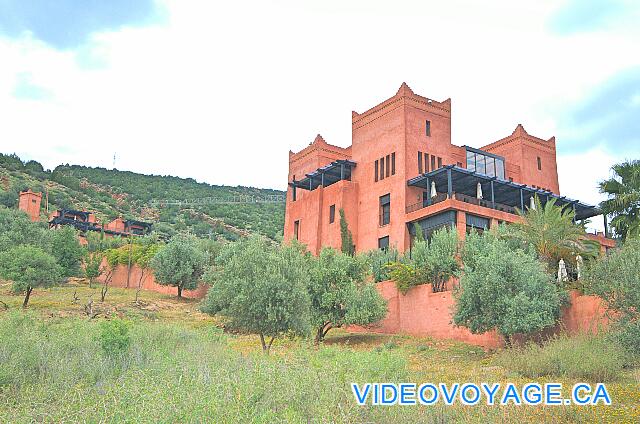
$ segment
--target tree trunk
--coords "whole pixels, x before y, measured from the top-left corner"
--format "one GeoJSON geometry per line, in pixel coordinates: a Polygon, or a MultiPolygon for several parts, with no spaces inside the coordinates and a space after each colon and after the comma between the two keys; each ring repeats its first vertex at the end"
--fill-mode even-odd
{"type": "Polygon", "coordinates": [[[324,336],[324,332],[323,331],[324,325],[319,327],[318,327],[314,342],[315,345],[319,345],[323,340],[324,336]]]}
{"type": "Polygon", "coordinates": [[[89,288],[92,289],[92,287],[93,277],[90,277],[89,280],[89,288]]]}
{"type": "Polygon", "coordinates": [[[101,291],[101,302],[104,303],[108,288],[109,287],[105,284],[101,291]]]}
{"type": "Polygon", "coordinates": [[[143,270],[142,268],[136,291],[135,302],[137,305],[139,301],[139,294],[141,290],[142,281],[144,277],[144,268],[143,270]]]}
{"type": "Polygon", "coordinates": [[[177,296],[178,298],[182,298],[182,286],[178,285],[177,288],[178,288],[178,292],[177,296]]]}
{"type": "Polygon", "coordinates": [[[505,346],[509,349],[513,346],[512,345],[511,335],[504,335],[505,342],[505,346]]]}
{"type": "Polygon", "coordinates": [[[261,332],[260,335],[261,344],[263,349],[263,353],[269,355],[270,351],[270,349],[275,338],[275,336],[272,337],[268,344],[267,344],[264,336],[261,332]]]}
{"type": "Polygon", "coordinates": [[[27,286],[26,295],[23,304],[23,308],[26,308],[28,304],[30,297],[31,291],[32,293],[33,288],[29,286],[28,288],[27,286]]]}

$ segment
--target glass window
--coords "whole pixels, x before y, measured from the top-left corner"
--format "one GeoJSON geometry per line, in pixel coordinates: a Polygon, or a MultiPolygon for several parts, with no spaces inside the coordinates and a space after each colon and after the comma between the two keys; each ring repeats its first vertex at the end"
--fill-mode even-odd
{"type": "Polygon", "coordinates": [[[491,177],[493,177],[496,175],[495,170],[495,159],[496,158],[487,156],[485,157],[486,165],[486,174],[491,177]]]}
{"type": "Polygon", "coordinates": [[[391,175],[395,175],[395,153],[394,151],[391,155],[391,175]]]}
{"type": "Polygon", "coordinates": [[[380,207],[379,220],[381,227],[390,223],[390,194],[388,194],[380,197],[380,207]]]}
{"type": "Polygon", "coordinates": [[[467,161],[467,169],[470,171],[475,171],[476,169],[475,157],[476,155],[475,153],[471,151],[467,151],[466,153],[467,161]]]}
{"type": "Polygon", "coordinates": [[[294,237],[297,241],[299,238],[299,233],[300,221],[298,220],[294,222],[294,237]]]}
{"type": "Polygon", "coordinates": [[[430,121],[428,120],[426,120],[426,124],[425,126],[426,132],[426,136],[431,136],[430,123],[430,121]]]}
{"type": "Polygon", "coordinates": [[[476,172],[483,174],[486,174],[485,156],[477,153],[476,158],[476,172]]]}
{"type": "Polygon", "coordinates": [[[437,159],[438,164],[438,168],[441,168],[442,166],[442,159],[443,158],[439,157],[437,159]]]}
{"type": "Polygon", "coordinates": [[[386,155],[386,172],[385,176],[388,177],[390,176],[390,155],[386,155]]]}
{"type": "Polygon", "coordinates": [[[378,248],[381,249],[385,250],[388,249],[389,245],[389,236],[384,236],[386,237],[379,238],[378,243],[378,248]]]}
{"type": "Polygon", "coordinates": [[[423,164],[422,159],[423,157],[422,152],[418,151],[418,157],[417,155],[418,161],[418,173],[421,174],[423,173],[423,164]]]}
{"type": "Polygon", "coordinates": [[[496,159],[495,162],[496,172],[496,176],[500,179],[504,180],[505,179],[505,175],[504,162],[502,159],[496,159]]]}
{"type": "Polygon", "coordinates": [[[335,205],[331,205],[329,209],[329,224],[334,223],[335,219],[335,205]]]}
{"type": "Polygon", "coordinates": [[[433,155],[431,155],[431,171],[434,171],[436,168],[436,157],[433,155]]]}
{"type": "Polygon", "coordinates": [[[383,156],[380,160],[380,172],[379,176],[380,180],[384,179],[384,173],[385,165],[384,158],[383,156]]]}
{"type": "Polygon", "coordinates": [[[374,176],[374,181],[376,182],[378,181],[378,177],[379,161],[377,160],[375,161],[374,176]]]}

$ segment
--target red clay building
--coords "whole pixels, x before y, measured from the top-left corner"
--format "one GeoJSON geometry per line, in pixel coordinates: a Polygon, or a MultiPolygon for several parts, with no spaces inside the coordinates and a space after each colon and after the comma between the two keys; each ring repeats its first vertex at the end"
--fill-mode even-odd
{"type": "Polygon", "coordinates": [[[20,192],[19,197],[19,210],[23,211],[29,215],[31,221],[35,222],[39,221],[40,217],[40,212],[42,197],[42,193],[38,193],[34,192],[30,189],[24,192],[20,192]]]}
{"type": "MultiPolygon", "coordinates": [[[[289,173],[284,234],[285,240],[298,239],[316,254],[324,245],[340,249],[341,243],[339,210],[343,209],[357,252],[394,246],[401,252],[409,248],[417,222],[427,237],[436,229],[445,226],[455,227],[462,239],[470,228],[488,229],[502,222],[517,222],[516,208],[523,209],[529,206],[532,198],[537,196],[543,204],[553,197],[560,206],[574,208],[578,220],[602,214],[597,208],[560,195],[556,161],[556,145],[554,136],[547,140],[532,136],[520,125],[508,136],[479,149],[451,144],[451,100],[437,101],[417,95],[403,82],[396,95],[363,113],[352,112],[352,145],[346,148],[327,144],[320,135],[307,147],[297,153],[289,152],[289,173]]],[[[612,247],[615,243],[602,235],[594,236],[604,247],[612,247]]]]}

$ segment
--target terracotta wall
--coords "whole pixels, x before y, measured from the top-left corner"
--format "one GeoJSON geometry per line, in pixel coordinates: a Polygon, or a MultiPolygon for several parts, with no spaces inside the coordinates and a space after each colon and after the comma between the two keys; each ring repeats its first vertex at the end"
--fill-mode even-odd
{"type": "MultiPolygon", "coordinates": [[[[441,339],[451,339],[482,346],[486,348],[496,348],[504,345],[501,338],[496,332],[490,332],[478,335],[473,334],[465,328],[455,327],[452,323],[452,311],[455,302],[451,291],[433,293],[430,285],[423,285],[412,288],[404,296],[399,292],[392,281],[385,281],[377,284],[377,289],[388,302],[388,312],[386,318],[370,328],[351,327],[350,330],[361,332],[367,331],[391,334],[405,334],[417,336],[428,336],[441,339]]],[[[605,310],[601,300],[597,297],[581,295],[573,290],[570,294],[570,305],[563,308],[560,323],[557,327],[549,329],[537,336],[548,335],[565,331],[570,334],[586,331],[597,331],[598,325],[606,325],[605,310]]]]}
{"type": "MultiPolygon", "coordinates": [[[[161,285],[156,282],[151,270],[145,272],[142,278],[141,285],[143,290],[153,291],[173,296],[177,296],[177,288],[175,287],[161,285]]],[[[115,270],[110,283],[111,287],[127,288],[127,283],[128,267],[125,265],[118,265],[115,270]]],[[[183,290],[182,297],[200,299],[204,297],[208,289],[207,285],[202,284],[195,290],[183,290]]],[[[129,288],[136,289],[142,273],[138,266],[132,265],[129,280],[129,288]]],[[[102,283],[104,282],[104,275],[97,279],[102,283]]]]}

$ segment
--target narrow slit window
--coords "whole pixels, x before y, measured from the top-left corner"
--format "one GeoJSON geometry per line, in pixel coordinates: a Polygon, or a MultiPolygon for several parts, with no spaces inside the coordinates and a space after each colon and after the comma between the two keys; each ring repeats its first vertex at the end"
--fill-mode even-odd
{"type": "Polygon", "coordinates": [[[379,176],[380,180],[384,179],[385,177],[385,160],[383,156],[380,160],[380,172],[379,176]]]}
{"type": "Polygon", "coordinates": [[[395,175],[395,153],[394,151],[391,155],[391,175],[395,175]]]}
{"type": "Polygon", "coordinates": [[[335,205],[331,205],[329,209],[329,222],[330,224],[334,223],[335,219],[335,205]]]}
{"type": "Polygon", "coordinates": [[[541,158],[539,157],[537,157],[537,164],[538,170],[539,170],[543,169],[541,167],[541,158]]]}
{"type": "Polygon", "coordinates": [[[378,177],[379,161],[377,160],[375,161],[374,170],[374,181],[376,182],[378,181],[378,177]]]}
{"type": "Polygon", "coordinates": [[[422,153],[423,152],[418,151],[418,173],[421,174],[423,173],[422,153]]]}
{"type": "Polygon", "coordinates": [[[294,223],[294,236],[295,240],[299,240],[299,235],[300,221],[298,220],[297,219],[294,223]]]}
{"type": "Polygon", "coordinates": [[[425,130],[426,136],[431,136],[430,120],[426,120],[425,125],[425,130]]]}
{"type": "Polygon", "coordinates": [[[386,162],[387,166],[386,167],[386,171],[385,176],[388,177],[390,176],[390,155],[387,155],[386,158],[386,162]]]}
{"type": "Polygon", "coordinates": [[[431,155],[431,171],[435,170],[436,168],[436,157],[433,155],[431,155]]]}
{"type": "Polygon", "coordinates": [[[424,162],[425,172],[430,172],[429,165],[429,155],[428,153],[424,153],[424,162]]]}

